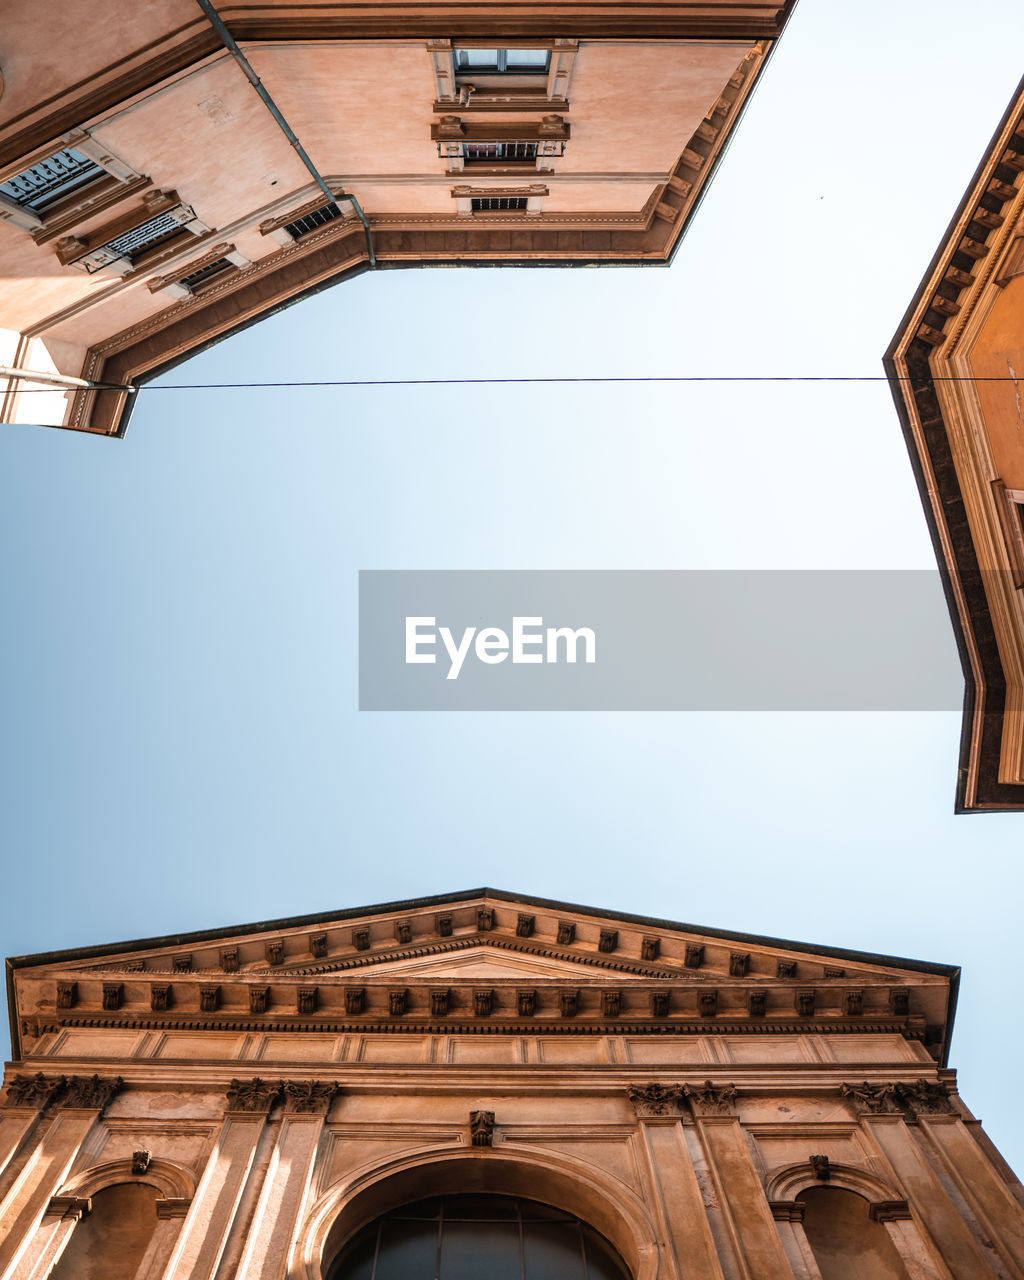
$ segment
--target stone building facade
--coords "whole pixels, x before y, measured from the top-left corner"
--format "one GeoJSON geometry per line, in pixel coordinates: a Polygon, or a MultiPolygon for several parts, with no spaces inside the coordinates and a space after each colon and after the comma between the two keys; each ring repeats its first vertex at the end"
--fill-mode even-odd
{"type": "Polygon", "coordinates": [[[1020,84],[888,352],[885,361],[915,469],[958,638],[967,687],[956,800],[959,812],[1024,808],[1024,448],[1020,439],[1024,424],[1024,180],[1024,83],[1020,84]]]}
{"type": "Polygon", "coordinates": [[[484,890],[234,929],[8,961],[14,1052],[0,1109],[0,1276],[5,1280],[452,1280],[465,1276],[539,1280],[1010,1280],[1024,1275],[1024,1192],[960,1099],[946,1058],[959,974],[955,968],[706,929],[484,890]],[[422,1271],[411,1252],[427,1242],[422,1271]]]}
{"type": "MultiPolygon", "coordinates": [[[[286,0],[216,7],[211,0],[140,0],[112,7],[109,0],[39,1],[6,6],[0,62],[0,421],[58,425],[103,434],[123,434],[133,402],[130,387],[281,306],[366,269],[448,264],[667,263],[783,26],[792,0],[705,0],[688,3],[587,4],[473,3],[293,4],[286,0]]],[[[437,333],[443,338],[447,319],[439,298],[437,333]]]]}

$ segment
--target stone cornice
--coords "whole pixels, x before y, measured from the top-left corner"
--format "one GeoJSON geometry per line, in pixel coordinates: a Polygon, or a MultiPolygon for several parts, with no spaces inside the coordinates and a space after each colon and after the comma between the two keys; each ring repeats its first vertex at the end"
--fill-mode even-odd
{"type": "Polygon", "coordinates": [[[52,1019],[40,1018],[36,1033],[40,1035],[74,1027],[117,1029],[284,1033],[321,1033],[487,1035],[671,1035],[887,1034],[920,1040],[924,1030],[899,1021],[812,1019],[790,1020],[703,1020],[689,1019],[637,1020],[556,1019],[506,1020],[499,1018],[466,1022],[454,1018],[441,1020],[408,1018],[353,1020],[326,1018],[321,1020],[225,1018],[185,1016],[178,1018],[154,1018],[141,1014],[118,1017],[68,1015],[52,1019]]]}

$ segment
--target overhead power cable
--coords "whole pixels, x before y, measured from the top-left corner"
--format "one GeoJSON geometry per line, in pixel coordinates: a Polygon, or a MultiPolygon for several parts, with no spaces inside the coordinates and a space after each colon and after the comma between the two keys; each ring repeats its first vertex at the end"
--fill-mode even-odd
{"type": "MultiPolygon", "coordinates": [[[[1006,375],[964,377],[957,375],[898,376],[891,379],[883,375],[622,375],[596,376],[362,379],[290,380],[255,382],[229,382],[209,384],[145,384],[138,386],[102,383],[102,388],[132,392],[323,388],[342,387],[378,387],[588,384],[675,384],[840,383],[884,383],[895,381],[906,383],[947,382],[1004,382],[1017,384],[1019,379],[1006,375]]],[[[19,394],[52,390],[52,388],[33,387],[22,390],[19,394]]]]}

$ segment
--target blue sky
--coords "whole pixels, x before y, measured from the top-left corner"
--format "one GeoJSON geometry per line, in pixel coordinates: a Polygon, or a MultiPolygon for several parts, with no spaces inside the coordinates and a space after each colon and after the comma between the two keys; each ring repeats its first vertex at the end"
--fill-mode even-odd
{"type": "MultiPolygon", "coordinates": [[[[1024,1136],[999,1059],[1024,1047],[1006,1015],[1019,913],[1021,817],[952,815],[959,715],[360,714],[356,709],[356,574],[368,568],[927,568],[935,564],[891,397],[885,384],[745,384],[144,392],[123,443],[18,427],[0,433],[4,667],[0,836],[9,887],[0,909],[4,953],[17,954],[320,911],[483,884],[726,928],[963,964],[965,973],[953,1053],[965,1098],[1013,1163],[1024,1169],[1024,1136]]],[[[860,3],[802,0],[671,269],[390,271],[362,277],[264,322],[169,374],[164,384],[291,379],[638,374],[881,374],[880,360],[1019,78],[1024,12],[1009,0],[975,0],[971,29],[1005,33],[972,62],[963,52],[962,5],[943,0],[860,3]]]]}

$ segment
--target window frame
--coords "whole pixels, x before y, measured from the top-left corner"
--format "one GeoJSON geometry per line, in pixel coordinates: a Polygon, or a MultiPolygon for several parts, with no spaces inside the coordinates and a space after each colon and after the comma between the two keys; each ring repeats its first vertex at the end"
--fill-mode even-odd
{"type": "Polygon", "coordinates": [[[0,181],[10,181],[51,160],[64,150],[76,150],[92,162],[98,171],[92,178],[42,210],[33,210],[4,193],[0,193],[0,219],[30,234],[37,243],[44,243],[62,234],[86,217],[91,217],[151,185],[150,180],[110,152],[84,130],[72,130],[43,147],[0,170],[0,181]]]}

